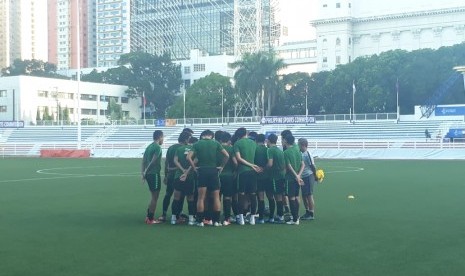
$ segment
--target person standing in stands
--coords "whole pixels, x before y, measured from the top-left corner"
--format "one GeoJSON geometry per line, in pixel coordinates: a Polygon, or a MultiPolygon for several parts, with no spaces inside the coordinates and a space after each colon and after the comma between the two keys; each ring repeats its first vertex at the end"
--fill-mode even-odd
{"type": "Polygon", "coordinates": [[[156,224],[160,222],[154,219],[154,216],[161,186],[161,174],[160,176],[161,168],[162,151],[161,147],[164,138],[162,130],[156,130],[153,134],[153,141],[146,149],[143,156],[142,160],[141,169],[141,173],[142,181],[147,182],[151,195],[151,199],[147,211],[147,215],[145,221],[146,224],[156,224]]]}

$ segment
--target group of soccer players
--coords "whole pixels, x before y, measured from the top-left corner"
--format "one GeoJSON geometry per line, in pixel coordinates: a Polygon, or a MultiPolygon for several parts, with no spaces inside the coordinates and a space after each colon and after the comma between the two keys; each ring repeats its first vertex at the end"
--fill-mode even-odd
{"type": "Polygon", "coordinates": [[[184,219],[181,213],[185,200],[188,206],[188,225],[204,226],[206,224],[216,226],[229,225],[233,222],[244,226],[248,214],[248,223],[252,225],[266,223],[285,223],[291,225],[299,225],[300,219],[314,219],[313,185],[317,180],[314,159],[307,150],[308,144],[307,140],[302,138],[296,142],[292,132],[287,129],[281,133],[282,149],[277,146],[278,137],[274,134],[266,135],[249,132],[244,128],[238,128],[233,135],[223,131],[213,132],[209,130],[202,131],[199,139],[195,138],[191,129],[185,128],[179,136],[178,143],[169,147],[166,154],[164,183],[166,184],[166,192],[163,202],[163,215],[155,220],[155,211],[161,186],[161,168],[163,132],[157,129],[153,134],[153,142],[146,149],[143,156],[141,170],[142,180],[148,184],[151,195],[145,222],[149,224],[156,224],[166,220],[168,208],[172,196],[171,211],[171,224],[178,224],[184,219]],[[306,211],[304,215],[299,217],[299,195],[300,189],[306,211]],[[289,221],[285,222],[284,215],[287,205],[291,214],[289,221]],[[265,194],[269,205],[269,212],[265,215],[265,194]],[[221,219],[221,201],[223,209],[223,219],[221,219]]]}

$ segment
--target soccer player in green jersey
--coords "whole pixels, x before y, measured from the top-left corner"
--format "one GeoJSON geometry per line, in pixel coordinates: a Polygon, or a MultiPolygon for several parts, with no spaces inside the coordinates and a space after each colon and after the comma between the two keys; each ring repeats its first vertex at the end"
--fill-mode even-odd
{"type": "Polygon", "coordinates": [[[219,176],[229,158],[227,151],[218,142],[213,139],[214,133],[208,129],[201,133],[201,140],[193,145],[193,151],[190,151],[187,158],[189,162],[198,175],[198,189],[197,212],[197,226],[203,226],[204,212],[204,203],[208,191],[213,199],[213,226],[221,226],[220,219],[220,212],[221,206],[219,192],[220,187],[219,176]],[[220,167],[217,166],[218,162],[218,154],[220,151],[223,155],[223,160],[220,167]],[[194,157],[197,158],[197,164],[194,163],[194,157]]]}
{"type": "Polygon", "coordinates": [[[188,154],[192,150],[192,146],[189,142],[191,134],[187,132],[184,132],[180,134],[178,141],[182,144],[176,151],[174,162],[177,168],[175,175],[174,190],[174,197],[172,205],[172,213],[171,224],[176,224],[182,209],[183,196],[187,196],[189,218],[188,225],[194,225],[195,223],[194,217],[195,213],[194,193],[195,185],[195,178],[192,167],[187,159],[188,154]]]}
{"type": "MultiPolygon", "coordinates": [[[[240,128],[236,130],[235,135],[240,139],[235,142],[234,147],[233,146],[238,165],[238,176],[237,180],[238,184],[239,204],[240,211],[239,212],[239,219],[238,223],[241,225],[245,225],[244,217],[247,212],[252,201],[257,200],[256,196],[257,186],[256,177],[257,173],[261,172],[261,168],[254,163],[255,159],[256,143],[250,139],[247,138],[247,130],[244,128],[240,128]]],[[[251,214],[249,222],[251,225],[255,225],[255,217],[251,214]]]]}
{"type": "Polygon", "coordinates": [[[302,155],[299,149],[295,144],[295,139],[293,135],[286,135],[283,139],[283,143],[286,147],[284,154],[287,172],[286,171],[287,190],[287,194],[289,198],[289,202],[292,218],[293,219],[286,224],[295,225],[299,225],[299,193],[300,187],[303,183],[301,176],[304,169],[305,165],[302,159],[302,155]]]}
{"type": "Polygon", "coordinates": [[[268,148],[267,152],[268,162],[267,167],[271,172],[272,188],[276,201],[276,207],[277,217],[276,222],[273,217],[274,213],[270,205],[270,217],[269,222],[284,223],[284,217],[283,200],[285,189],[285,179],[286,169],[284,155],[283,151],[277,147],[277,143],[278,137],[274,134],[270,134],[268,137],[268,148]]]}
{"type": "Polygon", "coordinates": [[[153,134],[153,141],[146,149],[143,156],[141,167],[141,171],[142,181],[148,183],[148,186],[151,193],[151,200],[148,207],[147,212],[147,216],[145,220],[146,224],[155,224],[160,222],[154,219],[154,215],[161,186],[161,175],[160,177],[161,165],[162,151],[161,147],[164,138],[162,130],[156,130],[153,134]]]}
{"type": "Polygon", "coordinates": [[[259,166],[263,171],[257,175],[257,181],[258,203],[258,212],[259,218],[257,222],[259,225],[264,223],[265,204],[264,200],[265,192],[269,202],[270,210],[274,213],[275,205],[273,192],[272,187],[272,181],[270,175],[270,170],[266,170],[268,159],[267,153],[268,149],[265,143],[266,138],[264,134],[258,134],[255,139],[257,146],[255,156],[255,164],[259,166]]]}
{"type": "MultiPolygon", "coordinates": [[[[165,171],[164,183],[166,186],[165,195],[163,201],[162,208],[162,216],[159,217],[158,220],[165,221],[168,208],[169,208],[170,201],[174,191],[174,181],[175,181],[174,177],[176,169],[176,165],[174,163],[174,158],[177,148],[181,146],[178,140],[178,143],[171,145],[167,150],[165,160],[165,171]]],[[[193,131],[189,128],[184,128],[182,132],[187,132],[193,135],[193,131]]]]}
{"type": "Polygon", "coordinates": [[[223,132],[220,140],[223,147],[229,154],[229,158],[220,175],[221,191],[222,196],[223,194],[223,210],[224,218],[223,225],[230,225],[231,221],[231,217],[232,199],[236,193],[236,186],[234,180],[234,176],[236,169],[237,165],[237,161],[234,155],[234,151],[231,142],[231,135],[227,132],[223,132]]]}

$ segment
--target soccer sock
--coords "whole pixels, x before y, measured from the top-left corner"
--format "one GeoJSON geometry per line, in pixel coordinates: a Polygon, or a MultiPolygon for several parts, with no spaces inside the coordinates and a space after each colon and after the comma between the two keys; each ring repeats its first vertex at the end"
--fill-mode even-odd
{"type": "Polygon", "coordinates": [[[225,220],[230,218],[231,216],[231,200],[229,199],[223,199],[223,208],[224,218],[225,220]]]}
{"type": "Polygon", "coordinates": [[[147,209],[147,217],[149,220],[153,220],[154,218],[154,213],[152,213],[148,210],[150,209],[147,209]]]}
{"type": "Polygon", "coordinates": [[[171,195],[166,194],[163,200],[163,216],[166,216],[167,211],[170,203],[171,195]]]}
{"type": "Polygon", "coordinates": [[[299,205],[298,207],[298,202],[295,198],[294,200],[289,200],[290,207],[291,213],[293,217],[293,220],[294,222],[298,220],[299,219],[298,215],[298,211],[299,205]]]}
{"type": "Polygon", "coordinates": [[[197,212],[197,217],[196,215],[197,221],[198,223],[203,222],[204,216],[204,212],[197,212]]]}
{"type": "Polygon", "coordinates": [[[181,195],[179,208],[179,212],[178,215],[182,213],[184,207],[185,197],[184,195],[181,195]]]}
{"type": "Polygon", "coordinates": [[[259,200],[258,203],[258,209],[259,219],[263,219],[264,216],[265,206],[264,200],[259,200]]]}
{"type": "MultiPolygon", "coordinates": [[[[289,213],[290,211],[289,205],[284,205],[284,209],[285,213],[289,213]]],[[[289,201],[290,203],[290,200],[289,201]]]]}
{"type": "Polygon", "coordinates": [[[235,199],[233,198],[231,202],[231,204],[232,210],[235,216],[237,216],[239,214],[238,209],[238,203],[237,199],[235,199]]]}
{"type": "Polygon", "coordinates": [[[212,214],[213,214],[212,219],[213,217],[213,222],[218,222],[219,224],[220,220],[220,211],[213,211],[212,214]]]}
{"type": "Polygon", "coordinates": [[[270,199],[268,200],[269,204],[269,212],[270,210],[269,219],[274,218],[275,209],[276,207],[276,203],[274,198],[273,197],[270,201],[270,199]]]}
{"type": "Polygon", "coordinates": [[[281,217],[284,215],[283,208],[283,203],[282,201],[278,201],[276,202],[277,206],[277,214],[280,218],[281,217]]]}
{"type": "Polygon", "coordinates": [[[188,201],[188,209],[189,215],[195,215],[196,210],[196,206],[194,205],[197,204],[193,201],[188,201]]]}
{"type": "Polygon", "coordinates": [[[180,201],[174,199],[171,206],[172,211],[172,215],[176,215],[177,216],[179,215],[179,211],[180,201]]]}
{"type": "Polygon", "coordinates": [[[256,214],[257,212],[257,196],[255,195],[250,195],[250,210],[251,214],[256,214]]]}

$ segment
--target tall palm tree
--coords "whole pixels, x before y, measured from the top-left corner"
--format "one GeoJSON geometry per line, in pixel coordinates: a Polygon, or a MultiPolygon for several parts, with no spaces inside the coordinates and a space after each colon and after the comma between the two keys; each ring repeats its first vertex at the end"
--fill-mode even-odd
{"type": "Polygon", "coordinates": [[[231,67],[237,70],[234,76],[237,90],[241,99],[244,99],[249,92],[254,100],[252,114],[254,116],[259,115],[255,113],[259,108],[263,113],[263,114],[270,115],[271,111],[276,103],[278,93],[281,89],[278,89],[280,81],[278,73],[282,69],[286,67],[282,59],[277,58],[274,52],[259,52],[255,53],[247,53],[243,55],[242,59],[231,64],[231,67]]]}

